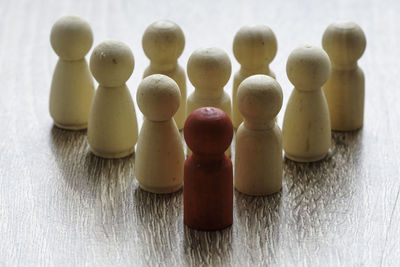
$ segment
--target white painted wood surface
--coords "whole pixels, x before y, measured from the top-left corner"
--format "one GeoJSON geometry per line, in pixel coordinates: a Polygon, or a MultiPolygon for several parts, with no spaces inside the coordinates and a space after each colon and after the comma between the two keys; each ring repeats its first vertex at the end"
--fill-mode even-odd
{"type": "MultiPolygon", "coordinates": [[[[400,264],[400,159],[399,57],[400,30],[399,1],[346,0],[334,1],[122,1],[45,1],[1,0],[0,5],[0,223],[0,266],[196,266],[203,265],[266,266],[395,266],[400,264]],[[183,225],[182,191],[171,195],[157,196],[140,190],[134,177],[134,156],[119,160],[102,160],[89,153],[85,132],[69,132],[54,128],[48,110],[48,102],[51,77],[57,58],[49,45],[49,32],[54,21],[63,14],[76,14],[85,17],[93,28],[96,45],[105,39],[119,39],[130,45],[135,56],[136,66],[128,85],[133,96],[148,62],[141,48],[141,37],[146,27],[155,20],[165,18],[176,21],[186,34],[186,47],[179,61],[184,67],[191,52],[200,46],[215,45],[226,50],[231,57],[234,72],[239,68],[231,49],[234,33],[245,23],[265,23],[273,29],[278,39],[278,55],[271,65],[284,91],[284,105],[279,116],[280,124],[292,86],[285,75],[285,63],[290,52],[299,45],[307,43],[320,46],[323,32],[329,23],[338,19],[351,19],[362,26],[367,36],[367,50],[359,62],[366,75],[365,127],[358,132],[333,134],[332,155],[325,161],[312,164],[299,164],[285,160],[282,192],[269,197],[252,198],[235,192],[234,223],[232,227],[220,232],[209,233],[192,231],[183,225]]],[[[226,89],[231,92],[232,78],[226,89]]],[[[188,93],[192,92],[192,86],[188,83],[188,93]]]]}

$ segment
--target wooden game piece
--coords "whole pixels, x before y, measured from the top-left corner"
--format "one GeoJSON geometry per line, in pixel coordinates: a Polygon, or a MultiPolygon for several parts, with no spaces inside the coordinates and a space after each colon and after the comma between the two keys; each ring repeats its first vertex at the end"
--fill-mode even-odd
{"type": "MultiPolygon", "coordinates": [[[[229,80],[231,73],[231,63],[228,54],[221,49],[214,47],[206,47],[195,50],[190,57],[187,64],[187,72],[189,80],[194,85],[195,91],[187,98],[187,116],[189,114],[198,108],[207,106],[214,107],[221,109],[230,117],[231,115],[231,103],[230,96],[225,92],[223,88],[229,80]]],[[[230,146],[225,153],[229,156],[230,154],[230,146]]],[[[189,147],[187,150],[189,156],[191,153],[189,147]]]]}
{"type": "Polygon", "coordinates": [[[306,45],[294,50],[289,56],[286,67],[287,75],[290,81],[295,87],[292,92],[285,111],[282,131],[283,135],[283,146],[286,157],[292,160],[300,162],[309,162],[321,160],[329,150],[331,143],[331,129],[330,124],[329,111],[326,99],[321,87],[326,82],[329,77],[331,68],[329,58],[325,51],[317,47],[306,45]]]}
{"type": "Polygon", "coordinates": [[[242,116],[239,111],[237,103],[237,93],[238,87],[243,80],[251,75],[260,74],[265,74],[275,78],[275,74],[270,70],[269,65],[274,58],[277,52],[277,41],[274,33],[267,25],[246,25],[239,29],[234,38],[233,45],[233,52],[236,59],[241,65],[239,71],[235,73],[233,82],[232,101],[232,120],[234,128],[237,129],[243,120],[242,116]]]}
{"type": "Polygon", "coordinates": [[[191,228],[199,230],[215,230],[222,229],[232,224],[233,218],[233,179],[232,162],[224,153],[230,144],[233,136],[233,129],[231,121],[227,114],[219,109],[211,107],[203,107],[196,110],[189,115],[185,123],[184,130],[184,136],[187,144],[193,150],[193,154],[185,161],[184,174],[184,223],[191,228]]]}
{"type": "Polygon", "coordinates": [[[185,38],[182,29],[174,22],[167,20],[159,20],[148,26],[143,36],[142,41],[143,49],[146,55],[150,60],[150,64],[146,69],[144,73],[143,78],[153,74],[163,74],[169,76],[179,85],[181,97],[180,106],[177,112],[175,113],[174,118],[179,130],[183,129],[184,123],[186,116],[186,77],[184,69],[178,64],[177,60],[182,53],[185,45],[185,38]]]}
{"type": "Polygon", "coordinates": [[[53,74],[50,93],[49,106],[50,114],[56,126],[62,128],[72,130],[79,130],[87,128],[90,108],[94,93],[94,89],[93,78],[89,71],[88,65],[85,58],[93,43],[93,34],[90,26],[83,18],[76,16],[64,16],[57,20],[53,26],[51,32],[50,39],[52,47],[59,58],[53,74]]]}
{"type": "Polygon", "coordinates": [[[181,137],[173,117],[179,107],[181,97],[179,87],[172,79],[164,75],[159,74],[155,74],[145,78],[140,84],[137,91],[137,103],[144,116],[144,121],[139,136],[135,159],[135,175],[142,189],[155,193],[170,193],[179,190],[182,186],[183,181],[184,153],[181,137]]]}
{"type": "Polygon", "coordinates": [[[236,134],[235,165],[235,188],[241,192],[250,195],[268,195],[279,191],[282,186],[282,134],[280,129],[275,120],[275,118],[281,109],[283,98],[282,90],[278,82],[270,76],[258,74],[248,77],[239,85],[237,99],[238,108],[244,118],[244,122],[240,124],[236,134]]]}
{"type": "Polygon", "coordinates": [[[134,57],[130,49],[127,45],[119,41],[109,40],[101,43],[94,49],[90,58],[90,69],[93,75],[99,84],[92,103],[89,119],[88,130],[88,142],[93,153],[98,156],[108,158],[120,158],[133,154],[138,135],[138,129],[136,115],[133,101],[128,88],[125,84],[133,72],[134,66],[134,57]]]}
{"type": "Polygon", "coordinates": [[[366,44],[366,39],[363,30],[355,22],[345,22],[344,21],[334,23],[328,26],[324,33],[322,41],[322,46],[329,56],[332,64],[332,71],[330,77],[324,86],[324,91],[329,107],[332,130],[343,131],[349,131],[361,128],[363,124],[364,104],[364,96],[365,92],[364,85],[364,74],[361,68],[357,64],[357,60],[361,57],[365,50],[366,44]]]}

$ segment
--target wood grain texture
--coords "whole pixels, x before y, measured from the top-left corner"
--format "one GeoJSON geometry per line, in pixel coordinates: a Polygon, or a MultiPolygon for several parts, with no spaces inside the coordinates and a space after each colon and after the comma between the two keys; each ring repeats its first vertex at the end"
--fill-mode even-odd
{"type": "MultiPolygon", "coordinates": [[[[2,0],[0,4],[0,124],[0,266],[199,266],[204,265],[225,266],[395,266],[400,264],[400,170],[399,157],[400,151],[399,60],[400,24],[398,18],[400,7],[399,1],[343,0],[333,2],[312,0],[308,1],[226,1],[86,1],[2,0]],[[53,127],[48,111],[48,101],[51,78],[57,59],[49,44],[50,29],[54,21],[63,14],[76,14],[85,17],[93,27],[96,45],[104,39],[119,39],[130,45],[135,56],[136,66],[128,85],[133,96],[148,61],[141,48],[141,37],[146,27],[156,19],[167,18],[176,21],[186,34],[186,48],[179,62],[184,67],[192,51],[200,46],[215,45],[225,49],[230,55],[235,72],[239,67],[232,55],[231,47],[234,34],[245,23],[265,23],[275,31],[278,41],[278,55],[271,65],[284,91],[284,105],[279,116],[280,123],[292,88],[285,74],[285,63],[290,51],[304,43],[320,45],[322,34],[329,23],[338,19],[351,19],[361,25],[367,35],[367,49],[359,63],[366,75],[365,125],[361,131],[346,133],[334,133],[332,137],[332,152],[326,160],[312,164],[298,164],[285,159],[283,188],[280,193],[266,197],[250,197],[234,192],[234,222],[232,227],[218,232],[200,232],[191,230],[183,225],[182,191],[170,195],[158,196],[140,190],[134,175],[134,156],[117,160],[106,160],[95,157],[89,152],[85,132],[64,131],[53,127]]],[[[232,81],[225,88],[231,93],[232,81]]],[[[188,84],[188,95],[194,89],[188,84]]]]}

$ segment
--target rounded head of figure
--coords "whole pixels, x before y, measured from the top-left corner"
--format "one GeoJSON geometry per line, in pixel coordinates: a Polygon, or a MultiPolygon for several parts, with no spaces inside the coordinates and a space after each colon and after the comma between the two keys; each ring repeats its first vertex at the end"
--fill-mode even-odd
{"type": "Polygon", "coordinates": [[[324,50],[320,48],[314,46],[308,45],[304,45],[293,50],[289,57],[287,61],[286,68],[287,75],[290,81],[295,87],[297,89],[304,91],[310,91],[320,89],[322,86],[328,79],[330,75],[331,67],[330,61],[328,56],[324,50]]]}
{"type": "Polygon", "coordinates": [[[170,64],[176,62],[178,58],[182,53],[185,45],[185,39],[184,34],[181,28],[175,23],[171,21],[167,20],[160,20],[155,22],[148,26],[143,35],[142,41],[142,45],[145,55],[153,62],[157,64],[170,64]]]}
{"type": "Polygon", "coordinates": [[[233,137],[233,128],[232,123],[227,114],[218,108],[210,107],[205,107],[194,110],[187,118],[184,127],[184,137],[187,144],[194,154],[223,154],[224,152],[230,145],[233,137]]]}
{"type": "Polygon", "coordinates": [[[251,76],[242,81],[238,88],[237,98],[238,100],[238,107],[245,120],[260,123],[267,123],[273,120],[277,115],[282,107],[283,99],[283,95],[281,87],[277,81],[269,76],[260,74],[251,76]]]}
{"type": "Polygon", "coordinates": [[[273,60],[276,55],[277,51],[277,40],[274,33],[268,26],[264,25],[246,25],[239,29],[234,38],[233,45],[233,51],[234,55],[237,60],[243,67],[252,68],[260,68],[269,64],[273,60]]]}
{"type": "Polygon", "coordinates": [[[124,42],[113,40],[107,40],[96,46],[93,51],[90,58],[90,68],[91,72],[100,85],[106,87],[115,87],[124,85],[131,75],[134,68],[134,57],[130,48],[124,42]]]}
{"type": "Polygon", "coordinates": [[[341,21],[330,24],[324,32],[322,42],[322,46],[329,56],[333,66],[341,68],[346,68],[346,66],[351,66],[355,65],[357,61],[363,54],[365,50],[366,46],[366,38],[364,33],[360,26],[353,22],[345,21],[341,21]]]}
{"type": "Polygon", "coordinates": [[[159,74],[155,74],[147,77],[142,80],[138,87],[136,96],[137,102],[139,108],[143,114],[148,120],[155,121],[166,121],[172,118],[178,109],[179,108],[181,96],[179,88],[175,81],[167,76],[159,74]]]}
{"type": "Polygon", "coordinates": [[[63,16],[56,21],[51,30],[50,39],[51,45],[55,52],[61,59],[66,60],[79,60],[84,58],[89,51],[92,46],[93,42],[93,35],[92,30],[89,24],[85,20],[80,17],[76,16],[63,16]]]}
{"type": "Polygon", "coordinates": [[[231,63],[228,54],[223,50],[219,48],[213,47],[206,47],[195,50],[190,57],[187,64],[187,74],[189,79],[195,88],[214,89],[219,89],[224,87],[229,80],[231,73],[231,63]]]}

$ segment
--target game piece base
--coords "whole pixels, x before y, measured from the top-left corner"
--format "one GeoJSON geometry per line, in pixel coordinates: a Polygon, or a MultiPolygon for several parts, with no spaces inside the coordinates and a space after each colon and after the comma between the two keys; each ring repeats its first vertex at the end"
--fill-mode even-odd
{"type": "Polygon", "coordinates": [[[153,187],[151,188],[143,185],[139,183],[139,187],[143,190],[151,193],[160,194],[166,194],[173,193],[180,190],[183,186],[183,183],[177,186],[169,187],[153,187]]]}
{"type": "Polygon", "coordinates": [[[282,188],[282,186],[275,190],[273,190],[261,193],[249,192],[247,192],[238,188],[235,185],[235,190],[243,194],[250,196],[265,196],[274,194],[280,192],[282,188]]]}
{"type": "Polygon", "coordinates": [[[97,156],[99,157],[111,159],[116,158],[121,158],[126,157],[130,155],[134,152],[134,147],[133,147],[128,150],[122,152],[112,153],[100,152],[102,151],[97,150],[92,147],[90,147],[92,153],[97,156]]]}
{"type": "Polygon", "coordinates": [[[216,231],[225,229],[232,226],[232,222],[226,225],[223,225],[219,227],[213,227],[207,228],[203,227],[199,227],[195,225],[191,225],[185,222],[184,223],[188,228],[199,231],[216,231]]]}
{"type": "Polygon", "coordinates": [[[362,125],[354,127],[353,128],[349,127],[339,127],[331,126],[332,131],[337,132],[347,132],[356,131],[362,128],[364,126],[362,125]]]}
{"type": "Polygon", "coordinates": [[[57,121],[54,121],[54,125],[59,128],[67,130],[82,130],[87,129],[88,125],[87,123],[82,124],[78,124],[74,125],[75,124],[68,125],[56,122],[57,121]]]}
{"type": "Polygon", "coordinates": [[[287,153],[285,153],[285,157],[293,161],[298,162],[306,163],[309,162],[314,162],[319,161],[323,159],[327,156],[327,153],[325,153],[321,155],[313,157],[299,157],[293,156],[287,153]]]}

